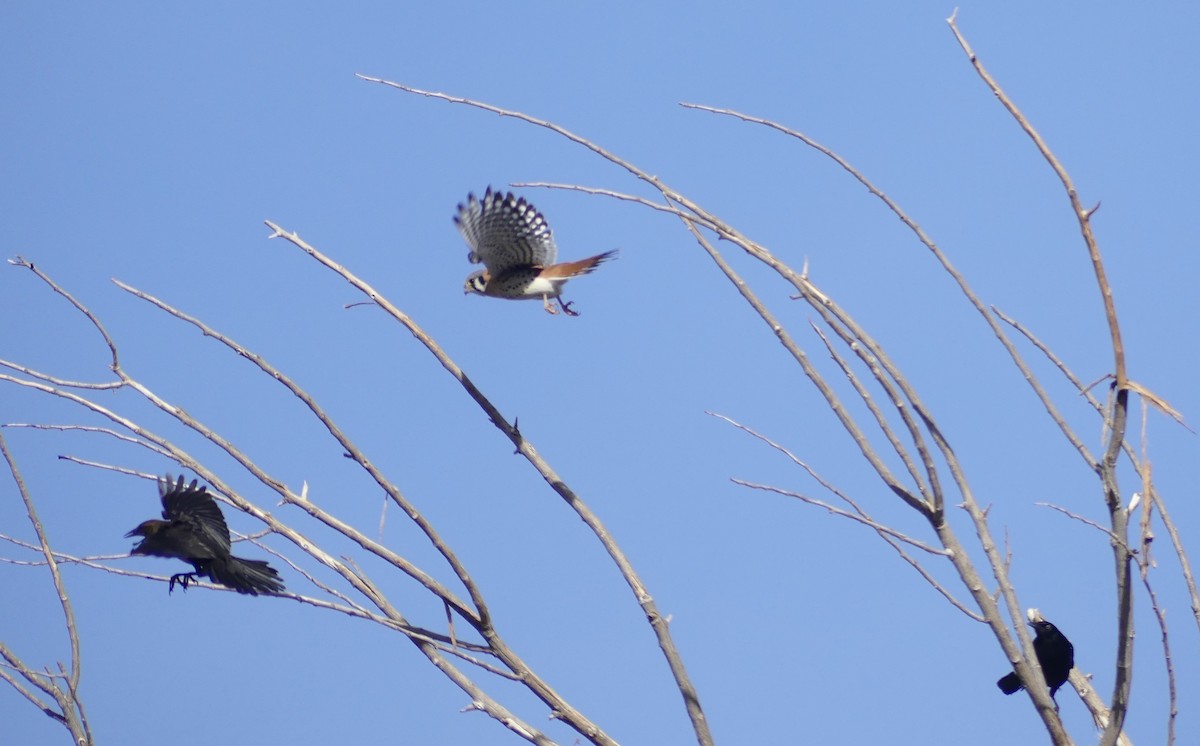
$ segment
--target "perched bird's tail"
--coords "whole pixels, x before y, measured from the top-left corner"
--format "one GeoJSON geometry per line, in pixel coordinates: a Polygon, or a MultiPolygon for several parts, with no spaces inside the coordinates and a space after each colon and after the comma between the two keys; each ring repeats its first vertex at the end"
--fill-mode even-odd
{"type": "Polygon", "coordinates": [[[997,681],[997,685],[1005,695],[1010,695],[1022,689],[1024,685],[1019,676],[1014,672],[1003,677],[997,681]]]}
{"type": "Polygon", "coordinates": [[[277,593],[284,590],[284,585],[275,570],[262,560],[248,560],[231,556],[227,559],[212,560],[206,569],[209,576],[213,581],[244,594],[255,595],[262,593],[277,593]]]}

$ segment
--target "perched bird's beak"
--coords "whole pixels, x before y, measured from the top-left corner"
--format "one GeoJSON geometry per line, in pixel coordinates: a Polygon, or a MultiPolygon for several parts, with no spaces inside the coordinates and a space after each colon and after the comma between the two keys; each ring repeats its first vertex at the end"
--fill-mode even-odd
{"type": "Polygon", "coordinates": [[[125,538],[130,538],[139,535],[138,530],[138,528],[136,528],[125,534],[125,538]]]}

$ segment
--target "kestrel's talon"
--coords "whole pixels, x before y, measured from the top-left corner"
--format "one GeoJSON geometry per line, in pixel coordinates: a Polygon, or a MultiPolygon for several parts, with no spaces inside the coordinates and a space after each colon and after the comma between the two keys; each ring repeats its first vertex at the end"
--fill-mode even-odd
{"type": "Polygon", "coordinates": [[[485,264],[485,268],[468,276],[464,284],[464,292],[509,299],[535,299],[542,296],[547,313],[557,314],[557,309],[550,304],[550,297],[554,298],[567,316],[579,316],[560,297],[562,287],[569,279],[592,272],[598,265],[616,255],[614,250],[573,262],[556,263],[557,249],[552,233],[543,215],[524,199],[509,193],[494,192],[490,186],[481,199],[469,194],[466,204],[460,204],[454,220],[469,247],[468,261],[485,264]]]}

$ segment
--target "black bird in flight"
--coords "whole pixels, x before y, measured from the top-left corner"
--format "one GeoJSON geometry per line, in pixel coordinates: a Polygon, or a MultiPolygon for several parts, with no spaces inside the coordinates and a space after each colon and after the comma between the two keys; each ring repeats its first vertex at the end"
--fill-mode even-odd
{"type": "MultiPolygon", "coordinates": [[[[1074,665],[1074,649],[1069,640],[1053,625],[1031,610],[1029,624],[1036,632],[1033,644],[1037,659],[1050,690],[1053,699],[1057,691],[1067,680],[1074,665]]],[[[998,680],[997,685],[1006,695],[1010,695],[1025,687],[1025,685],[1015,671],[998,680]]]]}
{"type": "Polygon", "coordinates": [[[174,484],[169,474],[158,482],[165,520],[146,520],[128,533],[125,537],[145,537],[131,550],[131,554],[179,558],[190,563],[195,572],[172,575],[169,584],[169,594],[177,582],[186,590],[190,582],[201,576],[244,594],[275,593],[282,591],[284,586],[276,571],[263,560],[247,560],[232,556],[229,529],[218,506],[205,486],[197,487],[197,479],[185,486],[182,474],[174,484]]]}

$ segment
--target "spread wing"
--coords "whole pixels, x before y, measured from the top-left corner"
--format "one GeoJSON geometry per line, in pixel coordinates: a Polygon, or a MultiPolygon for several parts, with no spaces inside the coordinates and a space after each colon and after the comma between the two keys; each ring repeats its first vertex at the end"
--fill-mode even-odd
{"type": "Polygon", "coordinates": [[[205,486],[197,487],[197,480],[193,480],[190,485],[185,486],[183,475],[179,476],[177,481],[173,484],[170,475],[159,479],[159,489],[163,507],[163,517],[169,521],[177,521],[185,523],[202,534],[216,546],[223,548],[226,555],[230,552],[231,546],[229,530],[218,505],[208,493],[205,486]]]}
{"type": "Polygon", "coordinates": [[[512,268],[534,266],[546,267],[556,261],[557,251],[552,232],[543,216],[533,205],[511,193],[494,192],[489,185],[481,201],[469,193],[466,205],[460,203],[454,220],[470,249],[468,259],[473,263],[484,263],[490,275],[494,277],[512,268]]]}

